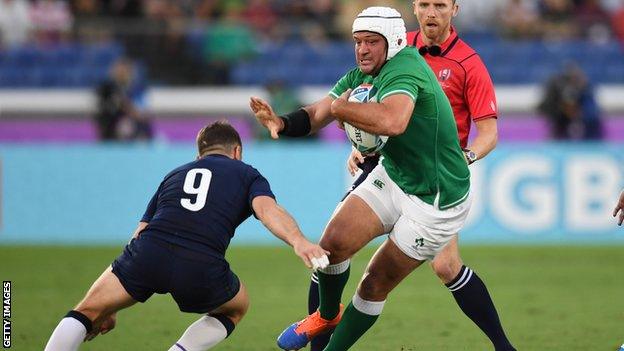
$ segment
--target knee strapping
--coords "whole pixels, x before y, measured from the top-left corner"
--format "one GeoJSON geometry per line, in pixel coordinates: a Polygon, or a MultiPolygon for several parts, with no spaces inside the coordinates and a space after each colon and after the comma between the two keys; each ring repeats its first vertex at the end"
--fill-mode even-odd
{"type": "Polygon", "coordinates": [[[227,334],[226,338],[227,337],[232,333],[235,328],[235,324],[234,323],[230,318],[223,314],[211,314],[210,316],[218,320],[225,327],[227,334]]]}
{"type": "Polygon", "coordinates": [[[82,324],[83,324],[86,330],[87,334],[91,332],[93,328],[92,322],[87,316],[80,312],[75,310],[71,310],[63,317],[66,318],[72,318],[77,320],[82,324]]]}

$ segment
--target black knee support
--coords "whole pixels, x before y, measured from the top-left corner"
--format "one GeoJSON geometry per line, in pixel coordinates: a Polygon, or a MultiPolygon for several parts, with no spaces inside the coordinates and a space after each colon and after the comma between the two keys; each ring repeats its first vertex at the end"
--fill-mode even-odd
{"type": "Polygon", "coordinates": [[[84,325],[85,329],[86,327],[87,334],[91,332],[93,328],[92,323],[92,322],[87,316],[80,312],[75,310],[71,310],[63,317],[66,318],[73,318],[77,320],[84,325]]]}
{"type": "Polygon", "coordinates": [[[210,316],[218,320],[222,323],[225,328],[227,332],[227,337],[232,333],[235,328],[235,325],[232,320],[228,317],[222,314],[211,314],[210,316]]]}

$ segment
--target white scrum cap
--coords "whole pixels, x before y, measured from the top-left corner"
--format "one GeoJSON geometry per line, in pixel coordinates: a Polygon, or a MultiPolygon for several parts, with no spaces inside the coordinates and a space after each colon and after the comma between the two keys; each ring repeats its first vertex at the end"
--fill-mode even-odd
{"type": "Polygon", "coordinates": [[[404,21],[398,11],[389,7],[370,7],[363,10],[356,18],[353,23],[352,33],[366,31],[377,33],[383,36],[386,40],[388,44],[387,60],[391,59],[402,49],[406,46],[407,42],[406,29],[404,21]]]}

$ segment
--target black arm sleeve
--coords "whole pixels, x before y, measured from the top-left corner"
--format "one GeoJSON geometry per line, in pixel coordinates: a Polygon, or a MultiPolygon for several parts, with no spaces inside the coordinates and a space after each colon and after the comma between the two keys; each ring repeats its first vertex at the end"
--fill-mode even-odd
{"type": "Polygon", "coordinates": [[[309,115],[305,109],[301,108],[284,116],[280,116],[280,117],[284,123],[284,129],[278,133],[281,135],[292,137],[298,137],[307,136],[311,130],[311,126],[310,119],[309,115]]]}

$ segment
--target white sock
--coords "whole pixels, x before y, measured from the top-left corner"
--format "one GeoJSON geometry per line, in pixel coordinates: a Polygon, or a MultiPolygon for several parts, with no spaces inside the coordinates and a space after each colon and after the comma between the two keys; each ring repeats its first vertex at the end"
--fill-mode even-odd
{"type": "Polygon", "coordinates": [[[44,350],[45,351],[76,351],[85,338],[87,332],[85,327],[81,322],[74,318],[70,317],[66,317],[61,320],[53,332],[44,350]]]}
{"type": "Polygon", "coordinates": [[[210,316],[204,316],[188,327],[182,336],[168,351],[202,351],[207,350],[219,343],[227,337],[227,331],[223,324],[218,320],[210,316]]]}
{"type": "Polygon", "coordinates": [[[367,315],[376,316],[380,315],[382,311],[385,304],[385,300],[381,301],[370,301],[362,299],[356,291],[352,301],[353,306],[359,311],[367,315]]]}
{"type": "Polygon", "coordinates": [[[339,263],[333,264],[328,265],[326,268],[319,269],[319,271],[325,274],[332,275],[338,275],[343,273],[349,269],[350,263],[350,259],[345,260],[339,263]]]}

